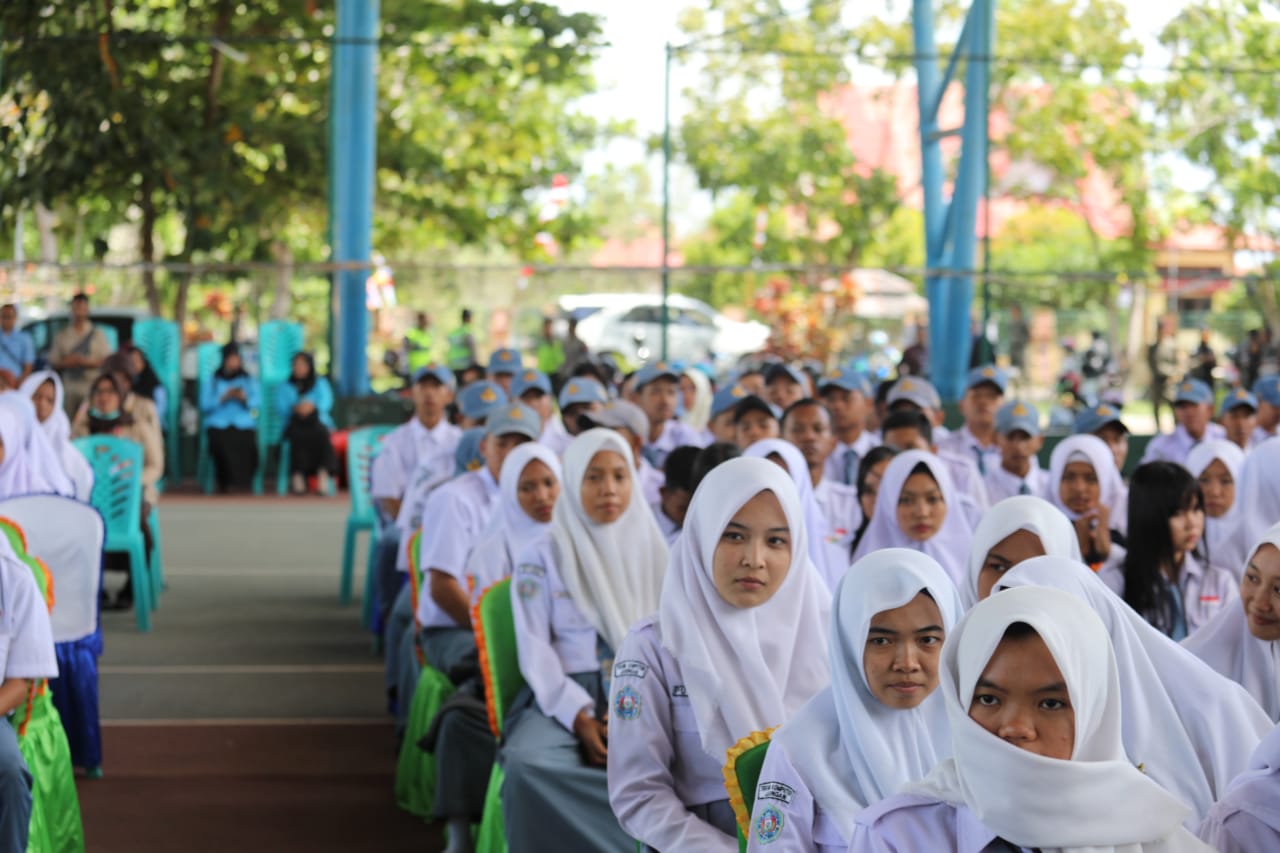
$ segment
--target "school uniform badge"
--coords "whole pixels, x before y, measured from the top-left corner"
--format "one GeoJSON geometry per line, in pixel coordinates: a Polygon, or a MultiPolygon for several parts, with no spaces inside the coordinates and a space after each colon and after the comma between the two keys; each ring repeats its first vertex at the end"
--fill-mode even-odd
{"type": "Polygon", "coordinates": [[[755,830],[758,841],[762,844],[768,844],[778,838],[784,826],[784,819],[782,813],[776,808],[768,805],[762,812],[756,823],[755,830]]]}
{"type": "Polygon", "coordinates": [[[528,601],[538,596],[541,590],[542,585],[540,580],[528,577],[517,579],[517,592],[521,600],[528,601]]]}
{"type": "Polygon", "coordinates": [[[634,688],[627,686],[620,689],[615,695],[613,712],[615,717],[625,721],[636,720],[641,714],[641,700],[639,694],[634,688]]]}

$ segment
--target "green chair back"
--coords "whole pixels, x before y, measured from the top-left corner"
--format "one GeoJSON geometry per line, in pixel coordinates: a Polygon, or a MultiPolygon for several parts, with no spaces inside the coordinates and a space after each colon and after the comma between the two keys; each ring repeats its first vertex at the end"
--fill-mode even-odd
{"type": "Polygon", "coordinates": [[[486,701],[491,729],[496,737],[500,737],[505,716],[520,689],[526,684],[519,667],[510,589],[512,579],[506,578],[490,586],[482,595],[476,606],[478,618],[473,620],[476,630],[481,667],[486,689],[486,701]]]}

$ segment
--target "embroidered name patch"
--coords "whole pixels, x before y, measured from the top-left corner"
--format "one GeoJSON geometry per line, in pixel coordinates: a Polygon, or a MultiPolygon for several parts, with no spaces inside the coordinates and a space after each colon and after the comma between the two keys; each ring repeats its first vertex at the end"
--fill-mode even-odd
{"type": "Polygon", "coordinates": [[[1203,595],[1199,597],[1201,603],[1220,603],[1220,597],[1216,595],[1203,595]]]}
{"type": "Polygon", "coordinates": [[[628,686],[620,689],[615,695],[613,704],[614,716],[619,719],[629,721],[637,719],[641,712],[641,702],[639,694],[632,687],[628,686]]]}
{"type": "Polygon", "coordinates": [[[623,660],[615,663],[614,668],[614,678],[630,677],[637,678],[644,678],[647,672],[648,665],[640,661],[630,660],[623,660]]]}
{"type": "Polygon", "coordinates": [[[517,581],[517,593],[521,600],[527,601],[532,599],[540,593],[542,586],[541,582],[533,578],[522,578],[517,581]]]}
{"type": "Polygon", "coordinates": [[[757,838],[761,844],[768,844],[778,838],[784,826],[784,819],[782,813],[773,806],[768,806],[762,812],[754,828],[757,838]]]}
{"type": "Polygon", "coordinates": [[[545,577],[545,568],[536,564],[522,564],[517,567],[515,574],[535,577],[545,577]]]}
{"type": "Polygon", "coordinates": [[[759,783],[757,789],[757,798],[776,800],[786,805],[790,805],[795,794],[794,788],[779,782],[768,781],[759,783]]]}
{"type": "Polygon", "coordinates": [[[671,695],[674,697],[688,697],[687,689],[684,684],[673,685],[671,695]]]}

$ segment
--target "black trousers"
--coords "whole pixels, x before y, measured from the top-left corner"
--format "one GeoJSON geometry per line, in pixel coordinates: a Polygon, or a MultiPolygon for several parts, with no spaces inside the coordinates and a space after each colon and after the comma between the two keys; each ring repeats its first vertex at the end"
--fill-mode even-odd
{"type": "Polygon", "coordinates": [[[290,472],[310,476],[323,469],[332,475],[336,475],[336,456],[333,450],[329,430],[317,417],[308,417],[302,418],[292,415],[283,435],[290,442],[290,472]]]}
{"type": "Polygon", "coordinates": [[[214,466],[217,483],[220,491],[250,488],[258,465],[258,450],[255,430],[230,428],[208,429],[209,448],[214,466]]]}

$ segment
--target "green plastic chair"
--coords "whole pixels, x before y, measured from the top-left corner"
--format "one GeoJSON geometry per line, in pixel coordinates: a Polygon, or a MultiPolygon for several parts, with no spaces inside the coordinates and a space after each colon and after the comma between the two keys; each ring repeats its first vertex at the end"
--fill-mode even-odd
{"type": "Polygon", "coordinates": [[[428,821],[434,817],[434,798],[436,790],[436,763],[434,755],[421,749],[417,742],[428,732],[441,707],[455,692],[455,687],[446,676],[424,663],[415,689],[406,722],[405,734],[398,757],[394,788],[397,806],[428,821]]]}
{"type": "Polygon", "coordinates": [[[766,755],[773,729],[762,732],[757,732],[742,739],[728,750],[727,759],[723,772],[731,806],[734,811],[738,829],[739,851],[746,851],[758,781],[766,755]]]}
{"type": "Polygon", "coordinates": [[[130,571],[138,629],[143,632],[150,631],[150,614],[160,591],[161,579],[149,568],[140,521],[143,490],[142,486],[143,448],[131,440],[102,435],[74,439],[73,443],[88,460],[96,477],[89,502],[102,514],[106,527],[104,552],[124,552],[129,555],[130,571]]]}
{"type": "Polygon", "coordinates": [[[372,426],[353,431],[349,436],[347,452],[347,469],[351,508],[346,522],[340,582],[340,603],[346,606],[350,601],[355,555],[356,540],[360,531],[367,531],[370,535],[368,553],[364,602],[365,618],[371,615],[373,582],[372,571],[378,521],[370,493],[370,467],[383,439],[395,428],[390,426],[372,426]]]}
{"type": "MultiPolygon", "coordinates": [[[[203,390],[221,363],[221,344],[214,342],[208,342],[197,345],[197,402],[203,395],[203,390]]],[[[209,450],[207,433],[202,419],[199,429],[197,459],[197,480],[205,494],[211,494],[214,490],[215,475],[209,450]]]]}
{"type": "Polygon", "coordinates": [[[181,362],[182,351],[180,330],[176,322],[157,318],[147,318],[134,322],[131,340],[144,354],[164,386],[167,393],[166,411],[159,413],[165,425],[166,454],[167,458],[166,475],[176,481],[180,479],[180,416],[182,397],[181,362]]]}
{"type": "MultiPolygon", "coordinates": [[[[525,682],[519,667],[510,589],[512,581],[508,578],[497,582],[484,591],[472,611],[490,726],[496,738],[501,738],[504,721],[509,708],[525,682]]],[[[501,765],[495,760],[487,789],[483,814],[477,835],[475,848],[478,853],[506,853],[507,847],[502,813],[501,792],[504,776],[501,765]]]]}

